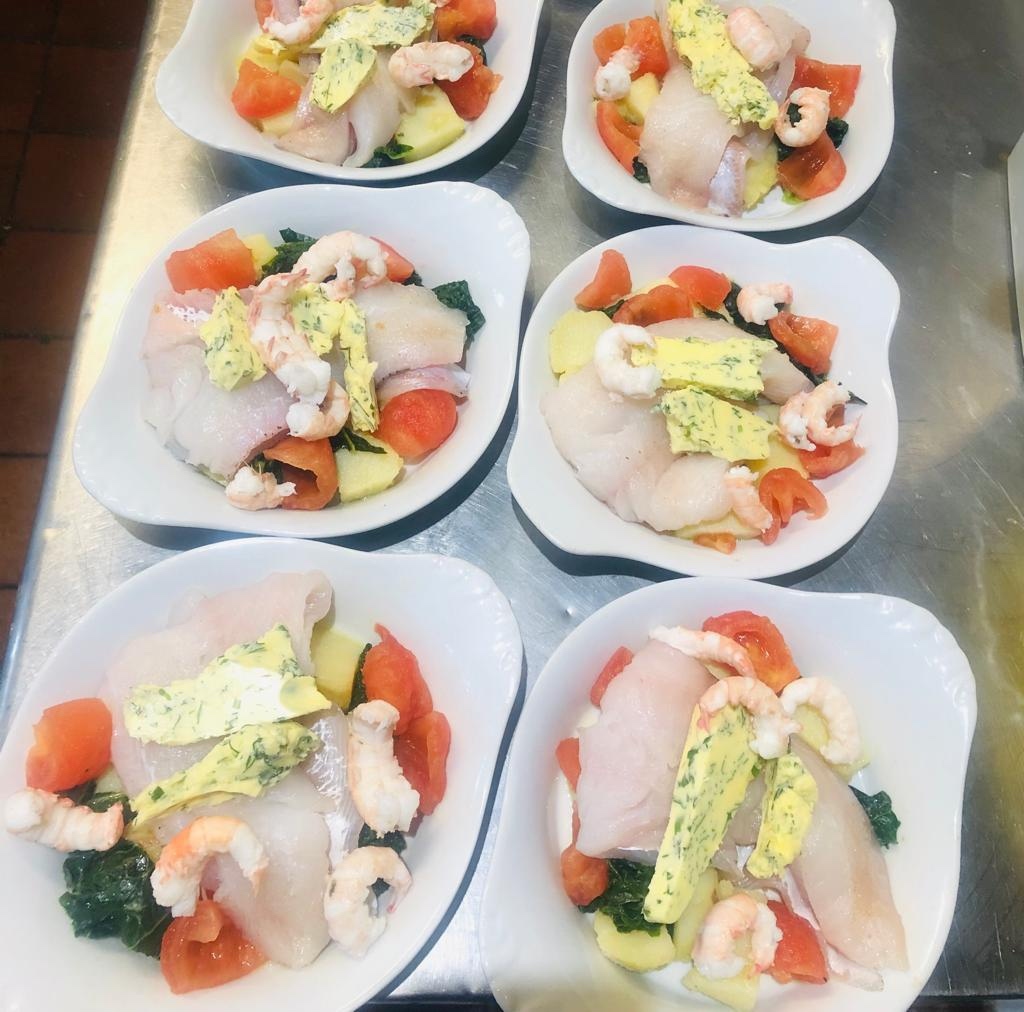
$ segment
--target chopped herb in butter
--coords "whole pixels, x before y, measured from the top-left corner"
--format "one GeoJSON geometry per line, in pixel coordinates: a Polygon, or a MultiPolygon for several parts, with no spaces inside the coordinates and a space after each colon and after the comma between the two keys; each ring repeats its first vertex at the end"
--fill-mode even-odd
{"type": "Polygon", "coordinates": [[[314,51],[321,50],[341,39],[354,39],[371,46],[405,46],[411,44],[429,31],[433,23],[433,4],[426,0],[413,0],[407,6],[399,6],[376,2],[357,4],[344,8],[332,17],[319,36],[308,48],[314,51]]]}
{"type": "Polygon", "coordinates": [[[763,381],[759,370],[764,353],[776,346],[771,341],[745,338],[737,338],[720,341],[707,341],[692,337],[681,339],[668,339],[655,337],[655,348],[641,347],[633,348],[632,357],[633,364],[639,366],[654,364],[662,375],[663,386],[674,389],[688,387],[696,387],[719,396],[735,400],[754,400],[763,390],[763,381]]]}
{"type": "Polygon", "coordinates": [[[324,293],[320,285],[308,284],[299,288],[291,303],[291,312],[293,325],[306,336],[315,354],[322,357],[330,351],[340,332],[346,318],[345,304],[328,298],[324,293]]]}
{"type": "Polygon", "coordinates": [[[766,771],[766,790],[762,806],[762,818],[755,849],[747,860],[746,869],[755,878],[766,879],[778,877],[799,856],[805,834],[809,828],[818,796],[817,784],[796,753],[789,753],[768,764],[766,771]]]}
{"type": "Polygon", "coordinates": [[[225,390],[233,390],[244,380],[257,380],[265,376],[266,370],[251,340],[248,322],[248,310],[236,288],[228,287],[217,295],[209,318],[200,325],[199,334],[205,345],[204,359],[211,381],[225,390]]]}
{"type": "Polygon", "coordinates": [[[374,381],[377,363],[369,361],[366,319],[361,309],[352,300],[345,300],[342,304],[343,312],[338,338],[345,359],[344,385],[350,401],[350,426],[359,432],[373,433],[379,426],[379,414],[374,381]]]}
{"type": "Polygon", "coordinates": [[[769,438],[776,430],[775,426],[751,412],[696,388],[685,388],[664,394],[658,407],[665,413],[672,452],[678,454],[690,452],[705,452],[729,461],[765,459],[769,453],[769,438]]]}
{"type": "Polygon", "coordinates": [[[312,78],[310,98],[315,105],[330,113],[336,112],[346,105],[373,71],[377,61],[376,52],[373,47],[355,39],[344,38],[332,43],[324,50],[319,64],[312,78]]]}

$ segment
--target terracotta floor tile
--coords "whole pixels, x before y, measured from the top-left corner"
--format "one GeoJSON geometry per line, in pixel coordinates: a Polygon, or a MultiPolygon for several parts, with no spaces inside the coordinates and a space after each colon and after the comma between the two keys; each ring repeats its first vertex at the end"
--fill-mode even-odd
{"type": "Polygon", "coordinates": [[[134,49],[96,49],[77,46],[59,46],[52,49],[33,121],[34,129],[45,132],[116,135],[120,125],[135,63],[136,53],[134,49]]]}
{"type": "Polygon", "coordinates": [[[105,46],[132,46],[138,44],[148,7],[147,0],[61,0],[54,41],[63,44],[105,46]]]}
{"type": "Polygon", "coordinates": [[[41,457],[25,458],[0,458],[0,515],[4,521],[4,533],[0,541],[0,585],[15,585],[19,582],[33,523],[46,465],[46,459],[41,457]]]}
{"type": "Polygon", "coordinates": [[[7,223],[18,177],[18,170],[25,145],[25,135],[18,132],[2,132],[0,136],[0,223],[7,223]]]}
{"type": "Polygon", "coordinates": [[[32,134],[29,141],[18,187],[13,218],[15,225],[28,228],[95,229],[98,223],[116,146],[115,138],[86,137],[46,134],[32,134]]]}
{"type": "MultiPolygon", "coordinates": [[[[45,42],[50,39],[54,24],[58,0],[29,0],[18,5],[17,16],[5,19],[4,34],[6,38],[20,41],[35,42],[45,42]]],[[[79,6],[88,7],[87,3],[79,6]]]]}
{"type": "Polygon", "coordinates": [[[72,349],[72,341],[58,339],[9,338],[0,340],[0,376],[4,377],[5,396],[0,401],[0,453],[45,453],[49,451],[72,349]]]}
{"type": "Polygon", "coordinates": [[[9,639],[9,633],[14,611],[17,593],[17,588],[0,588],[0,662],[4,657],[9,639]]]}
{"type": "Polygon", "coordinates": [[[3,68],[3,86],[0,90],[0,130],[23,130],[28,128],[42,81],[46,48],[40,44],[5,42],[0,43],[0,64],[3,68]]]}
{"type": "Polygon", "coordinates": [[[0,334],[12,334],[69,337],[73,335],[91,260],[95,237],[91,235],[70,233],[65,234],[17,229],[8,233],[0,249],[0,277],[6,280],[0,287],[0,334]]]}

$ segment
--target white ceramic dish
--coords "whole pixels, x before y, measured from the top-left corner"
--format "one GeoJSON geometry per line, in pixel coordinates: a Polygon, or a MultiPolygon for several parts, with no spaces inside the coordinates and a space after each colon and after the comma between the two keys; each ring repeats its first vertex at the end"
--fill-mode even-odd
{"type": "Polygon", "coordinates": [[[508,465],[509,484],[517,501],[537,528],[559,548],[575,554],[623,558],[690,575],[766,578],[793,572],[824,559],[847,543],[865,524],[883,496],[894,469],[898,441],[897,412],[888,363],[888,349],[899,306],[899,287],[886,269],[863,248],[844,238],[829,237],[791,245],[779,245],[732,233],[669,224],[622,235],[590,250],[564,269],[542,296],[529,323],[521,358],[518,426],[508,465]],[[548,335],[556,320],[574,305],[573,297],[593,278],[602,252],[613,247],[628,261],[635,287],[664,277],[679,264],[695,264],[721,271],[740,283],[779,279],[793,285],[797,313],[827,319],[840,327],[830,374],[868,401],[856,440],[869,451],[852,468],[818,483],[829,500],[829,512],[817,521],[799,513],[771,547],[756,541],[741,541],[730,557],[622,519],[585,489],[556,448],[540,409],[541,398],[558,384],[548,361],[548,335]]]}
{"type": "Polygon", "coordinates": [[[337,623],[370,639],[374,622],[383,622],[418,655],[437,708],[447,715],[453,732],[445,800],[410,839],[406,857],[414,876],[414,886],[390,920],[386,934],[362,960],[352,960],[330,945],[310,967],[297,972],[271,965],[223,988],[174,997],[163,982],[157,962],[127,950],[114,940],[76,939],[57,899],[63,890],[60,854],[0,832],[0,883],[5,899],[0,917],[5,953],[0,963],[0,1010],[61,1009],[96,1012],[111,1008],[111,995],[133,996],[149,1010],[212,1012],[228,1007],[263,1012],[302,1007],[342,1012],[356,1008],[393,981],[427,945],[449,911],[473,857],[504,733],[521,678],[522,650],[518,629],[507,600],[485,573],[459,560],[427,555],[363,554],[319,543],[288,540],[240,540],[213,545],[178,555],[132,578],[95,606],[62,642],[39,673],[12,726],[0,758],[0,798],[24,786],[24,759],[32,739],[31,726],[45,706],[95,692],[106,667],[120,646],[134,636],[166,627],[172,607],[193,590],[214,593],[251,583],[273,572],[322,570],[334,586],[337,623]]]}
{"type": "Polygon", "coordinates": [[[872,595],[814,594],[742,581],[697,579],[652,585],[617,599],[583,622],[555,651],[530,693],[514,737],[509,759],[508,784],[482,908],[481,945],[485,968],[496,997],[506,1012],[557,1012],[569,1008],[608,1012],[641,1008],[648,1012],[722,1008],[681,988],[682,964],[674,964],[655,975],[635,975],[616,967],[600,956],[589,921],[573,907],[562,892],[558,856],[570,837],[569,797],[553,756],[556,742],[572,733],[589,704],[588,693],[597,673],[617,646],[642,647],[651,628],[658,624],[698,626],[706,617],[743,608],[768,615],[780,626],[804,674],[827,672],[853,701],[872,763],[854,782],[867,791],[887,790],[902,824],[898,845],[885,852],[895,901],[905,924],[910,961],[909,973],[885,973],[885,990],[871,993],[837,983],[781,987],[765,979],[757,1009],[815,1012],[902,1012],[923,988],[938,959],[950,927],[959,880],[961,810],[968,755],[976,719],[975,683],[968,662],[949,632],[928,612],[901,599],[872,595]]]}
{"type": "Polygon", "coordinates": [[[406,517],[437,499],[463,477],[486,450],[504,415],[514,383],[521,308],[530,261],[530,247],[525,225],[511,206],[492,191],[469,183],[447,182],[384,190],[316,184],[258,192],[224,205],[201,217],[167,244],[134,286],[112,339],[104,369],[79,418],[74,439],[74,463],[82,484],[99,502],[119,516],[144,523],[248,533],[316,537],[346,536],[378,528],[406,517]],[[155,297],[170,290],[164,266],[167,256],[230,227],[242,235],[262,232],[274,239],[282,226],[317,236],[346,228],[380,237],[414,262],[428,286],[465,278],[487,321],[466,354],[471,380],[470,396],[460,409],[458,426],[447,442],[420,465],[408,468],[400,481],[388,491],[362,501],[312,512],[276,510],[249,513],[229,506],[222,488],[170,454],[141,415],[147,389],[146,370],[139,351],[155,297]],[[450,241],[437,243],[439,233],[450,241]]]}
{"type": "Polygon", "coordinates": [[[609,25],[654,14],[654,0],[602,0],[586,18],[573,43],[567,69],[567,104],[563,132],[563,152],[568,167],[579,183],[602,201],[623,210],[728,230],[752,232],[768,232],[807,226],[832,217],[858,200],[876,180],[885,165],[893,139],[894,119],[892,68],[896,20],[889,0],[849,0],[843,3],[822,3],[818,0],[782,0],[777,4],[811,30],[810,57],[826,62],[862,65],[862,74],[855,102],[847,116],[851,131],[840,149],[847,166],[847,177],[835,192],[798,205],[785,204],[778,188],[753,210],[736,219],[678,205],[628,176],[606,148],[597,132],[594,115],[593,78],[598,65],[591,45],[596,34],[609,25]]]}
{"type": "Polygon", "coordinates": [[[495,136],[513,116],[525,92],[529,80],[543,0],[512,0],[498,4],[498,27],[486,47],[489,64],[503,79],[483,115],[468,125],[463,137],[434,155],[412,163],[373,169],[330,165],[281,150],[272,141],[236,113],[229,98],[235,83],[237,62],[250,40],[259,33],[252,0],[195,0],[182,35],[161,66],[156,79],[156,97],[165,114],[180,130],[211,147],[301,172],[339,181],[370,183],[412,178],[439,170],[475,152],[495,136]]]}

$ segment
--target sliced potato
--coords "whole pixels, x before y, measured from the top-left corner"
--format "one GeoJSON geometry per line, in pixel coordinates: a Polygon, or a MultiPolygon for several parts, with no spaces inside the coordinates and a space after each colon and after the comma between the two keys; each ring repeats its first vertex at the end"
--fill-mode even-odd
{"type": "Polygon", "coordinates": [[[385,449],[384,453],[353,451],[343,448],[335,452],[339,481],[339,495],[342,503],[356,501],[381,492],[390,487],[398,479],[403,467],[402,458],[387,444],[373,436],[362,435],[367,441],[385,449]]]}
{"type": "Polygon", "coordinates": [[[594,925],[598,946],[605,957],[626,969],[636,972],[648,972],[662,968],[673,961],[675,951],[672,939],[666,927],[662,925],[657,935],[651,935],[643,931],[619,932],[611,918],[602,911],[595,915],[594,925]]]}
{"type": "Polygon", "coordinates": [[[592,360],[596,343],[600,335],[611,326],[611,321],[605,313],[598,311],[570,310],[557,321],[549,336],[549,360],[552,371],[559,375],[575,373],[592,360]]]}
{"type": "Polygon", "coordinates": [[[352,689],[359,658],[365,646],[364,642],[354,638],[332,626],[320,621],[314,628],[311,641],[311,655],[314,668],[316,685],[320,692],[346,710],[351,700],[352,689]]]}
{"type": "Polygon", "coordinates": [[[686,988],[711,998],[739,1012],[752,1012],[756,1005],[760,976],[755,974],[718,980],[712,980],[702,975],[695,969],[691,969],[684,977],[682,983],[686,988]]]}
{"type": "Polygon", "coordinates": [[[715,901],[715,892],[718,881],[718,875],[714,868],[707,868],[698,879],[691,899],[680,918],[673,927],[673,940],[675,948],[675,957],[677,961],[690,962],[693,946],[703,922],[715,901]]]}

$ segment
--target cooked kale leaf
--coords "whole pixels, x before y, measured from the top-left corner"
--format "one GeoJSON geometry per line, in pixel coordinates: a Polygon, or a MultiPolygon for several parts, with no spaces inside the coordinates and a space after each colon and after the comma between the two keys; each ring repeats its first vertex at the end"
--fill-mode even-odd
{"type": "Polygon", "coordinates": [[[464,280],[447,283],[434,288],[433,292],[442,303],[451,308],[463,311],[469,319],[466,332],[466,344],[470,343],[478,332],[484,325],[487,320],[472,298],[468,283],[464,280]]]}
{"type": "Polygon", "coordinates": [[[75,935],[93,938],[118,937],[127,948],[158,957],[163,934],[171,919],[170,910],[158,905],[153,896],[150,880],[154,865],[148,854],[135,844],[122,840],[107,852],[72,852],[65,861],[63,869],[67,890],[60,898],[61,905],[71,919],[75,935]]]}
{"type": "MultiPolygon", "coordinates": [[[[405,835],[398,831],[393,831],[380,836],[369,826],[364,824],[358,836],[357,847],[375,846],[388,847],[400,855],[406,849],[407,843],[405,835]]],[[[375,896],[380,896],[390,887],[383,879],[379,879],[371,886],[375,896]]]]}
{"type": "Polygon", "coordinates": [[[615,303],[602,309],[601,312],[605,313],[608,317],[613,319],[615,315],[625,302],[627,299],[621,299],[615,303]]]}
{"type": "Polygon", "coordinates": [[[641,161],[639,157],[634,157],[632,164],[632,170],[635,179],[642,183],[650,183],[650,178],[648,169],[644,162],[641,161]]]}
{"type": "Polygon", "coordinates": [[[386,449],[369,441],[357,433],[347,428],[343,428],[331,441],[332,447],[336,450],[343,448],[353,452],[364,452],[380,454],[386,454],[386,449]]]}
{"type": "Polygon", "coordinates": [[[370,159],[363,167],[368,168],[386,167],[402,163],[405,154],[412,150],[411,146],[400,144],[393,138],[388,143],[376,149],[370,159]]]}
{"type": "Polygon", "coordinates": [[[423,286],[423,281],[418,272],[414,270],[402,283],[403,285],[412,286],[423,286]]]}
{"type": "Polygon", "coordinates": [[[317,240],[313,237],[298,232],[289,228],[281,228],[280,233],[282,242],[275,247],[276,252],[274,257],[263,269],[263,277],[291,271],[299,257],[309,249],[317,240]]]}
{"type": "Polygon", "coordinates": [[[365,685],[363,677],[363,670],[367,654],[371,648],[371,644],[366,644],[363,649],[359,657],[353,683],[349,706],[346,712],[350,712],[356,707],[368,701],[367,697],[365,685]]]}
{"type": "Polygon", "coordinates": [[[886,848],[897,843],[897,834],[901,823],[893,811],[890,797],[886,792],[881,791],[873,795],[869,795],[851,786],[853,793],[867,815],[876,838],[881,845],[886,848]]]}
{"type": "Polygon", "coordinates": [[[660,932],[662,925],[649,922],[643,917],[643,906],[655,867],[612,858],[609,862],[609,885],[605,892],[588,906],[581,909],[587,912],[601,911],[611,918],[619,932],[643,931],[654,936],[660,932]]]}
{"type": "Polygon", "coordinates": [[[849,124],[841,118],[835,117],[830,117],[827,122],[826,128],[826,132],[836,148],[840,147],[847,134],[849,128],[849,124]]]}
{"type": "Polygon", "coordinates": [[[95,812],[105,812],[115,804],[119,803],[123,805],[124,817],[126,824],[134,818],[134,814],[129,805],[129,799],[125,794],[115,791],[96,792],[97,780],[92,780],[66,791],[60,792],[61,796],[69,798],[74,804],[84,806],[95,812]]]}

